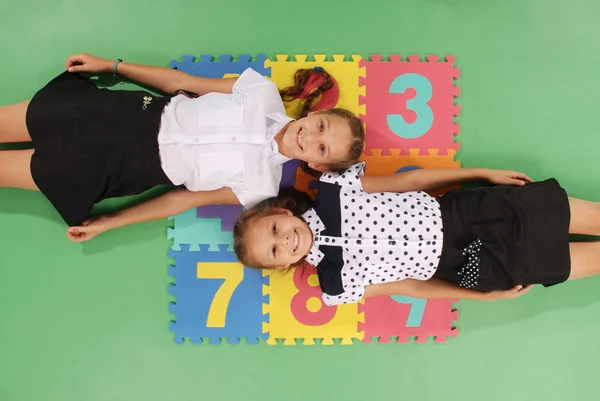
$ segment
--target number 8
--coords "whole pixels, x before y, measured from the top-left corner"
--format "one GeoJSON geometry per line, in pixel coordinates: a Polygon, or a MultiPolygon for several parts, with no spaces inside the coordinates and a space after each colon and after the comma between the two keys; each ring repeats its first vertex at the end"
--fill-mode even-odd
{"type": "Polygon", "coordinates": [[[292,298],[290,308],[295,319],[301,324],[309,326],[322,326],[330,322],[335,316],[337,308],[324,305],[321,296],[321,291],[318,285],[314,286],[309,282],[309,278],[315,274],[302,274],[306,272],[301,268],[296,268],[294,273],[293,280],[295,286],[299,291],[292,298]],[[308,309],[308,302],[315,297],[319,303],[319,309],[314,312],[308,309]]]}

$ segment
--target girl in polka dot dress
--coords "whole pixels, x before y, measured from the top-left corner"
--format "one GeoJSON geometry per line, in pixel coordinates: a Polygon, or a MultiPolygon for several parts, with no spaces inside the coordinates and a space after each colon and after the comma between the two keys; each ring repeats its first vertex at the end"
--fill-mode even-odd
{"type": "Polygon", "coordinates": [[[241,214],[234,229],[234,249],[240,261],[251,268],[286,269],[308,262],[316,267],[325,304],[331,305],[356,302],[365,297],[384,295],[401,295],[424,298],[454,298],[488,300],[516,297],[528,291],[534,283],[549,286],[600,272],[600,242],[569,243],[569,233],[600,235],[600,204],[568,197],[555,179],[534,182],[524,174],[511,171],[479,169],[422,169],[386,176],[364,176],[365,162],[356,164],[342,174],[326,174],[320,178],[318,194],[313,204],[306,196],[289,190],[241,214]],[[495,186],[449,192],[437,199],[424,192],[463,181],[485,179],[495,186]]]}

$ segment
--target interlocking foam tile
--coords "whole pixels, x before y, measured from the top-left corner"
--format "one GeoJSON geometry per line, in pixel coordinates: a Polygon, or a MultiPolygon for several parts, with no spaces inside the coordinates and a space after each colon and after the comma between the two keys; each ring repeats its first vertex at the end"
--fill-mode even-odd
{"type": "Polygon", "coordinates": [[[199,251],[198,244],[209,244],[211,250],[216,251],[219,244],[228,244],[231,250],[233,239],[231,232],[225,232],[221,230],[222,222],[217,218],[198,218],[196,209],[191,209],[169,218],[174,221],[174,228],[168,228],[168,238],[174,240],[172,247],[173,250],[180,252],[182,244],[191,245],[190,251],[199,251]]]}
{"type": "Polygon", "coordinates": [[[454,85],[454,78],[459,78],[459,69],[453,66],[454,57],[448,56],[445,61],[438,61],[438,56],[427,56],[426,61],[420,61],[417,55],[408,56],[408,61],[403,61],[399,55],[390,56],[390,61],[383,61],[380,55],[372,55],[371,61],[361,60],[359,65],[366,68],[365,77],[359,81],[366,87],[366,95],[360,99],[360,104],[366,107],[365,113],[361,116],[367,125],[365,154],[371,155],[371,149],[381,149],[383,155],[389,155],[388,150],[394,148],[401,149],[403,154],[408,154],[408,149],[420,149],[422,155],[429,149],[439,149],[441,155],[449,149],[458,150],[459,144],[454,142],[454,134],[459,135],[459,125],[454,123],[454,116],[458,116],[460,111],[459,106],[454,104],[454,99],[459,97],[459,87],[454,85]]]}
{"type": "Polygon", "coordinates": [[[448,149],[446,155],[438,155],[438,149],[429,149],[424,156],[418,149],[409,149],[407,155],[402,154],[400,149],[390,149],[388,156],[382,155],[382,149],[373,149],[371,157],[366,155],[362,157],[366,164],[365,174],[393,174],[399,169],[406,166],[417,166],[420,168],[460,168],[460,161],[453,161],[456,151],[452,149],[448,149]]]}
{"type": "Polygon", "coordinates": [[[280,188],[293,187],[296,179],[296,172],[300,165],[300,161],[295,159],[286,162],[283,166],[282,177],[280,184],[280,188]]]}
{"type": "Polygon", "coordinates": [[[264,313],[269,315],[269,323],[264,323],[264,331],[269,333],[267,343],[271,345],[277,344],[277,340],[283,339],[284,345],[296,345],[296,339],[302,340],[303,345],[315,345],[315,339],[322,339],[322,344],[329,345],[334,344],[334,339],[340,339],[342,344],[352,344],[354,339],[362,339],[362,334],[357,331],[358,322],[362,320],[362,316],[358,311],[358,304],[352,304],[333,307],[325,306],[321,300],[321,294],[315,269],[311,265],[304,268],[298,268],[288,273],[264,271],[270,278],[270,284],[263,287],[264,294],[270,296],[269,303],[264,305],[264,313]]]}
{"type": "MultiPolygon", "coordinates": [[[[294,73],[299,69],[320,66],[330,73],[335,82],[335,86],[324,94],[315,108],[316,111],[321,108],[336,107],[345,108],[357,114],[364,114],[364,106],[359,105],[359,95],[364,95],[365,91],[359,84],[359,78],[364,76],[365,70],[358,65],[362,57],[353,54],[351,61],[344,61],[345,55],[333,55],[331,60],[326,60],[326,55],[314,55],[314,61],[307,61],[307,55],[297,55],[290,57],[286,55],[277,55],[274,60],[265,60],[265,67],[271,67],[271,80],[275,82],[280,89],[293,84],[294,73]]],[[[298,116],[300,111],[300,102],[291,102],[286,108],[291,116],[298,116]]],[[[309,82],[305,95],[319,84],[318,80],[309,82]]]]}
{"type": "MultiPolygon", "coordinates": [[[[427,151],[428,155],[421,155],[418,149],[410,149],[407,155],[401,155],[400,149],[390,149],[390,156],[381,156],[382,151],[379,149],[372,149],[372,156],[363,156],[362,160],[366,161],[366,166],[365,175],[385,175],[397,173],[401,170],[407,170],[417,168],[460,168],[460,161],[453,161],[456,151],[448,148],[447,155],[438,155],[438,149],[431,149],[427,151]]],[[[429,192],[435,197],[451,189],[457,188],[457,186],[450,186],[429,192]]]]}
{"type": "Polygon", "coordinates": [[[297,190],[308,194],[310,198],[314,200],[316,198],[318,186],[319,178],[307,173],[299,166],[296,171],[294,187],[297,190]]]}
{"type": "Polygon", "coordinates": [[[170,68],[175,68],[183,72],[193,75],[214,78],[220,78],[226,75],[240,75],[246,68],[251,68],[263,75],[269,77],[271,76],[271,68],[265,66],[266,56],[260,55],[255,59],[251,59],[250,55],[240,55],[238,60],[233,60],[232,55],[221,55],[218,60],[214,59],[212,55],[201,55],[199,61],[193,55],[186,55],[182,57],[182,61],[172,60],[170,64],[170,68]]]}
{"type": "Polygon", "coordinates": [[[201,343],[203,338],[208,338],[210,343],[217,344],[226,338],[228,343],[239,343],[241,338],[246,338],[248,343],[257,343],[260,338],[265,339],[262,329],[264,318],[262,307],[263,303],[268,302],[268,297],[262,296],[262,287],[268,281],[261,273],[243,266],[237,262],[234,254],[227,251],[227,245],[221,245],[218,251],[210,252],[207,246],[201,246],[199,252],[191,252],[188,246],[182,245],[182,252],[169,251],[169,256],[175,259],[175,264],[170,267],[169,274],[176,279],[176,284],[170,284],[170,294],[176,296],[175,303],[170,303],[170,312],[175,314],[175,321],[171,321],[171,331],[175,333],[175,342],[182,343],[186,337],[193,343],[201,343]]]}
{"type": "Polygon", "coordinates": [[[209,205],[196,208],[197,214],[197,218],[221,218],[221,230],[224,231],[232,232],[235,224],[235,220],[238,215],[242,212],[243,208],[241,205],[209,205]]]}
{"type": "Polygon", "coordinates": [[[408,342],[410,337],[416,337],[416,342],[427,342],[429,337],[435,337],[436,342],[445,342],[447,337],[455,337],[458,333],[457,329],[453,328],[453,323],[458,320],[458,311],[453,310],[453,300],[447,300],[433,299],[427,300],[404,297],[394,297],[384,296],[366,299],[359,304],[359,311],[364,313],[364,323],[359,323],[359,331],[363,332],[363,342],[371,342],[373,337],[380,337],[379,342],[384,343],[389,342],[391,337],[398,337],[397,342],[408,342]]]}
{"type": "MultiPolygon", "coordinates": [[[[251,343],[265,337],[270,345],[281,342],[292,346],[298,340],[304,344],[314,344],[315,340],[322,339],[322,344],[333,344],[335,339],[350,345],[356,338],[368,343],[374,337],[381,337],[380,342],[387,342],[394,336],[402,343],[415,336],[418,342],[425,342],[428,336],[435,336],[437,341],[443,341],[446,336],[457,336],[451,324],[458,319],[450,300],[425,300],[402,297],[379,297],[357,304],[328,307],[323,305],[314,267],[310,266],[283,275],[277,272],[261,274],[240,265],[231,251],[232,237],[229,231],[241,207],[220,205],[193,209],[173,217],[175,227],[167,233],[174,242],[170,256],[175,258],[175,266],[170,266],[170,273],[178,282],[169,289],[177,298],[171,309],[178,319],[170,324],[177,343],[188,337],[194,343],[208,337],[210,343],[218,343],[225,338],[234,343],[245,337],[251,343]]],[[[347,108],[362,116],[367,125],[366,174],[389,174],[419,168],[459,168],[459,162],[453,160],[458,144],[453,143],[453,134],[458,134],[458,125],[453,123],[453,116],[458,114],[458,106],[453,106],[453,98],[458,96],[458,88],[453,85],[453,80],[458,77],[458,70],[451,66],[453,58],[442,64],[432,57],[423,63],[413,57],[403,63],[398,56],[386,63],[376,56],[370,62],[353,55],[352,61],[344,61],[344,56],[337,55],[326,61],[324,55],[317,55],[314,62],[301,55],[291,58],[281,54],[271,61],[261,56],[255,61],[244,55],[237,61],[231,61],[231,56],[223,56],[217,62],[210,56],[201,56],[199,62],[190,56],[184,56],[181,62],[173,61],[171,66],[194,75],[217,77],[237,74],[250,67],[271,78],[281,88],[292,83],[294,72],[300,68],[324,66],[335,78],[335,86],[321,98],[317,108],[338,106],[347,108]],[[427,108],[423,106],[423,94],[427,95],[427,81],[432,86],[432,96],[428,105],[435,117],[429,129],[421,136],[416,135],[427,125],[427,108]],[[400,131],[404,138],[397,136],[393,130],[400,131]]],[[[303,172],[297,160],[284,164],[281,187],[293,186],[315,198],[319,180],[303,172]]],[[[290,115],[297,113],[299,104],[291,101],[286,107],[290,115]]],[[[318,76],[306,86],[305,96],[319,84],[318,76]]]]}

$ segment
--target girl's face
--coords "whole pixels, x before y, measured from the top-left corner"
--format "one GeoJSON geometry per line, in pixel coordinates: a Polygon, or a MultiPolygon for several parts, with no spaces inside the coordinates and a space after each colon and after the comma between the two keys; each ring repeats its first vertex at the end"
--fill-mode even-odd
{"type": "Polygon", "coordinates": [[[343,117],[321,113],[311,113],[306,117],[291,122],[286,129],[276,136],[280,152],[289,158],[301,160],[307,162],[310,168],[323,172],[327,171],[327,165],[344,161],[348,156],[353,139],[349,124],[343,117]]]}
{"type": "Polygon", "coordinates": [[[250,257],[255,263],[265,268],[287,268],[307,255],[312,245],[313,237],[308,225],[302,220],[294,216],[288,209],[277,209],[277,214],[255,218],[251,220],[244,236],[244,241],[250,257]]]}

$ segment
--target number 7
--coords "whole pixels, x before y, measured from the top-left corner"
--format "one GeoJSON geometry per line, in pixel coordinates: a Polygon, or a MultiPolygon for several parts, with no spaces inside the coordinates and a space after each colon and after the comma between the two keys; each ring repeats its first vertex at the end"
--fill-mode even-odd
{"type": "Polygon", "coordinates": [[[206,325],[208,327],[225,327],[225,323],[229,302],[234,292],[238,286],[243,280],[244,276],[244,267],[239,263],[197,263],[197,279],[225,279],[216,292],[209,309],[206,325]]]}
{"type": "Polygon", "coordinates": [[[408,317],[406,325],[408,327],[420,327],[423,319],[424,312],[426,307],[427,299],[415,298],[408,297],[404,296],[391,296],[392,299],[397,302],[403,304],[410,304],[411,306],[408,317]]]}

